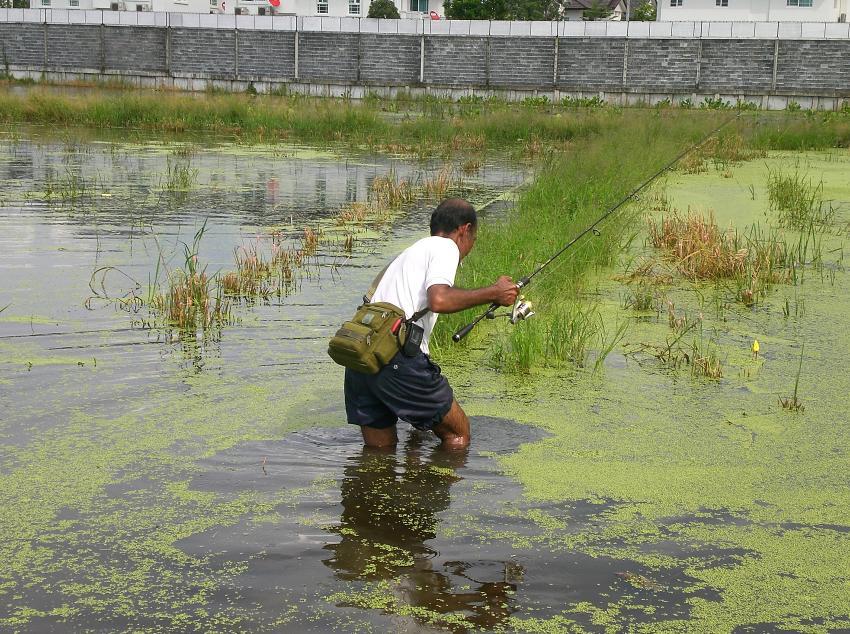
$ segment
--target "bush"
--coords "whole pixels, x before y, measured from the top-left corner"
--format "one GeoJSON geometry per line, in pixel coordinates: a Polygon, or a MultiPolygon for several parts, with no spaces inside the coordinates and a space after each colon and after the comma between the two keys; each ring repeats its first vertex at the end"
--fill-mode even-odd
{"type": "Polygon", "coordinates": [[[399,19],[400,15],[398,10],[392,0],[373,0],[370,6],[367,17],[372,18],[399,19]]]}

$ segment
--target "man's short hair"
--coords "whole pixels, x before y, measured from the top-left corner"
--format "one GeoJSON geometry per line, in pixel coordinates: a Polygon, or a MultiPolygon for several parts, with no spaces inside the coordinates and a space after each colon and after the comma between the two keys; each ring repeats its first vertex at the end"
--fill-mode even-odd
{"type": "Polygon", "coordinates": [[[431,215],[430,226],[431,235],[446,234],[451,233],[461,226],[467,224],[477,227],[477,216],[474,207],[468,202],[459,198],[449,198],[440,203],[431,215]]]}

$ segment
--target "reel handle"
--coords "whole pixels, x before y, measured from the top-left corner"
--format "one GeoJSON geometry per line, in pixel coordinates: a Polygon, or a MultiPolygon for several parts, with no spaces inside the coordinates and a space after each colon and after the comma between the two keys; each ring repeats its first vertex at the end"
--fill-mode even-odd
{"type": "Polygon", "coordinates": [[[452,336],[452,340],[456,343],[460,341],[468,335],[475,326],[475,322],[470,322],[470,323],[457,330],[452,336]]]}
{"type": "Polygon", "coordinates": [[[456,344],[458,342],[468,335],[471,330],[484,318],[490,316],[499,308],[499,303],[493,302],[484,313],[477,317],[473,321],[459,329],[453,334],[452,339],[456,344]]]}

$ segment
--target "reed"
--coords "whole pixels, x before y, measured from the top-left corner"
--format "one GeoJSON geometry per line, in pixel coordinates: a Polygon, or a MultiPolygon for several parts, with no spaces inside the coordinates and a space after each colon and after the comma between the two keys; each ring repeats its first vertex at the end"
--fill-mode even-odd
{"type": "Polygon", "coordinates": [[[835,210],[833,206],[823,199],[823,181],[815,184],[810,177],[805,176],[796,171],[792,174],[786,174],[779,170],[768,170],[767,186],[770,208],[777,211],[780,225],[801,230],[806,230],[814,225],[824,227],[832,222],[835,216],[835,210]]]}

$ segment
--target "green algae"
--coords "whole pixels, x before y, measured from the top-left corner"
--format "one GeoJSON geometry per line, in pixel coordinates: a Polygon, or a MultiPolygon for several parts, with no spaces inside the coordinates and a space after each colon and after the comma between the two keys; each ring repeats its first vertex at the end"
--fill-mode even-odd
{"type": "MultiPolygon", "coordinates": [[[[844,368],[850,339],[835,317],[850,312],[850,276],[840,268],[833,279],[810,278],[793,292],[805,300],[805,315],[783,314],[788,288],[776,287],[759,309],[723,306],[722,290],[681,284],[666,289],[667,296],[715,329],[727,369],[721,381],[707,383],[666,371],[651,360],[633,354],[607,366],[602,377],[576,371],[566,375],[542,369],[522,381],[470,366],[455,356],[446,359],[447,373],[464,386],[463,403],[471,413],[503,415],[546,428],[553,436],[499,459],[504,468],[521,482],[529,499],[552,502],[589,500],[608,501],[595,526],[558,531],[558,522],[527,513],[547,529],[533,539],[493,530],[476,530],[483,540],[510,539],[516,548],[559,547],[635,562],[659,573],[681,568],[692,580],[680,589],[690,594],[688,618],[656,620],[646,624],[634,621],[635,606],[652,614],[652,597],[617,601],[604,596],[569,608],[572,614],[584,612],[604,631],[720,632],[765,623],[796,631],[823,632],[846,626],[850,605],[847,553],[850,549],[850,496],[846,482],[848,415],[844,406],[850,387],[844,368]],[[815,405],[798,415],[783,412],[776,398],[791,391],[801,341],[806,343],[801,390],[815,405]],[[753,359],[750,347],[755,337],[763,344],[760,359],[753,359]],[[717,599],[698,595],[703,589],[717,593],[717,599]],[[491,393],[502,395],[495,406],[491,393]],[[720,292],[720,303],[710,296],[720,292]]],[[[739,226],[767,213],[767,196],[752,198],[743,183],[763,183],[766,176],[764,160],[734,166],[732,180],[719,174],[671,175],[666,188],[675,205],[714,210],[719,220],[739,226]]],[[[845,209],[850,197],[848,166],[833,155],[808,154],[803,160],[824,179],[824,189],[845,209]]],[[[648,341],[663,341],[669,329],[665,319],[635,317],[621,349],[627,352],[648,341]]],[[[603,271],[587,284],[610,319],[621,311],[621,284],[603,271]]],[[[797,162],[800,158],[779,152],[765,160],[773,166],[797,162]]],[[[475,531],[462,521],[451,532],[475,531]]]]}

